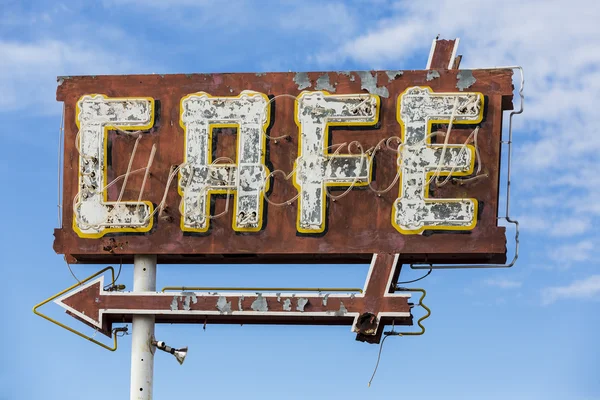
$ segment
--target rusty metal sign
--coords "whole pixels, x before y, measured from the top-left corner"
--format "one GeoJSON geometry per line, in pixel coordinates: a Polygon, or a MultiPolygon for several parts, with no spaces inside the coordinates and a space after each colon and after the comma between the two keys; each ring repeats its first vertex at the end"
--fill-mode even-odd
{"type": "Polygon", "coordinates": [[[74,263],[131,262],[134,254],[157,254],[159,263],[312,262],[368,262],[374,253],[400,254],[399,262],[474,263],[504,263],[506,258],[505,229],[497,225],[500,165],[500,149],[503,111],[512,109],[512,69],[465,70],[452,69],[449,61],[435,53],[428,71],[371,71],[100,76],[61,77],[56,98],[64,103],[63,225],[55,231],[55,251],[74,263]]]}

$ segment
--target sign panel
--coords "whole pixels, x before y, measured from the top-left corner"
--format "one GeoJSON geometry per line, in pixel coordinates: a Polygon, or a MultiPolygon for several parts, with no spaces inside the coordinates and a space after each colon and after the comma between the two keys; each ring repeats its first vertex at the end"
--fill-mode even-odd
{"type": "Polygon", "coordinates": [[[512,108],[512,71],[507,69],[473,70],[434,69],[422,71],[377,71],[100,76],[60,77],[57,97],[65,106],[63,205],[63,226],[55,231],[55,250],[72,262],[110,263],[120,259],[130,262],[134,254],[158,254],[158,263],[255,262],[369,262],[373,253],[399,254],[399,262],[503,263],[506,256],[505,228],[497,226],[497,219],[502,111],[512,108]]]}

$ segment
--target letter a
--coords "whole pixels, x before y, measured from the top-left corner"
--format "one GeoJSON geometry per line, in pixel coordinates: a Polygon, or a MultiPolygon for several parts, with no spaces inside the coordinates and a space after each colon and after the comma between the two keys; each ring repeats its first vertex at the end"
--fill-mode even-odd
{"type": "Polygon", "coordinates": [[[181,116],[180,123],[185,133],[185,162],[180,174],[179,191],[183,199],[181,210],[181,229],[185,231],[198,232],[206,232],[209,228],[211,194],[234,194],[233,219],[232,224],[233,230],[251,232],[262,229],[263,195],[268,188],[265,182],[268,171],[265,165],[266,128],[269,124],[269,100],[265,94],[252,91],[243,91],[238,97],[213,97],[203,92],[188,95],[181,100],[181,116]],[[212,153],[213,127],[237,127],[237,160],[235,164],[213,164],[212,153]]]}

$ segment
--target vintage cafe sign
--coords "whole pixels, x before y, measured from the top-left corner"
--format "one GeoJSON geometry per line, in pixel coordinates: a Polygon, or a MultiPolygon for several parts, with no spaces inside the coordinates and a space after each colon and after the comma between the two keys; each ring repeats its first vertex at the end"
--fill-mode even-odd
{"type": "MultiPolygon", "coordinates": [[[[184,132],[184,147],[183,162],[176,170],[181,230],[189,232],[207,232],[210,225],[210,197],[214,194],[230,194],[233,212],[230,229],[241,232],[257,232],[263,228],[265,207],[269,205],[264,198],[273,175],[267,166],[266,153],[267,128],[270,124],[272,101],[263,92],[244,90],[237,96],[217,97],[205,92],[192,93],[180,99],[179,123],[184,132]],[[236,160],[213,160],[213,129],[220,127],[237,127],[236,160]]],[[[411,86],[398,96],[396,104],[397,136],[380,141],[381,146],[393,146],[397,163],[398,194],[390,209],[390,224],[402,235],[421,234],[425,229],[448,230],[472,230],[476,225],[478,202],[471,198],[428,198],[429,184],[440,176],[463,176],[473,174],[477,151],[472,144],[449,144],[447,139],[432,145],[432,123],[477,124],[483,120],[484,95],[474,92],[437,93],[428,87],[411,86]]],[[[346,154],[329,145],[329,126],[374,126],[380,119],[380,97],[373,94],[330,94],[324,91],[302,91],[294,101],[294,117],[298,130],[298,152],[290,178],[297,191],[296,202],[297,212],[296,231],[305,234],[322,233],[326,224],[327,186],[347,187],[370,186],[374,156],[378,148],[365,149],[358,143],[347,147],[346,154]]],[[[88,94],[80,97],[76,105],[76,121],[78,129],[76,144],[79,155],[78,191],[73,203],[73,227],[78,236],[84,238],[99,238],[108,233],[127,232],[146,232],[152,229],[158,208],[141,196],[137,199],[107,201],[107,167],[108,131],[112,129],[123,131],[144,131],[153,127],[156,107],[154,99],[143,97],[114,98],[98,94],[88,94]]]]}

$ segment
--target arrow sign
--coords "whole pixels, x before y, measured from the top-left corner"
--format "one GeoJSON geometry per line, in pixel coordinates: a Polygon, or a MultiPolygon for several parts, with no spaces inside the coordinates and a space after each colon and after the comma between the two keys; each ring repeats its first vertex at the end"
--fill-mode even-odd
{"type": "Polygon", "coordinates": [[[104,275],[58,298],[54,302],[66,309],[69,314],[101,330],[116,322],[130,322],[133,315],[148,314],[155,315],[157,323],[221,323],[266,324],[329,325],[352,325],[352,331],[365,336],[375,336],[374,341],[379,341],[383,325],[394,322],[395,325],[412,325],[411,306],[408,301],[411,295],[407,293],[395,293],[391,291],[397,277],[398,255],[384,254],[374,254],[368,274],[363,293],[250,293],[179,292],[162,293],[116,292],[104,290],[104,275]]]}

